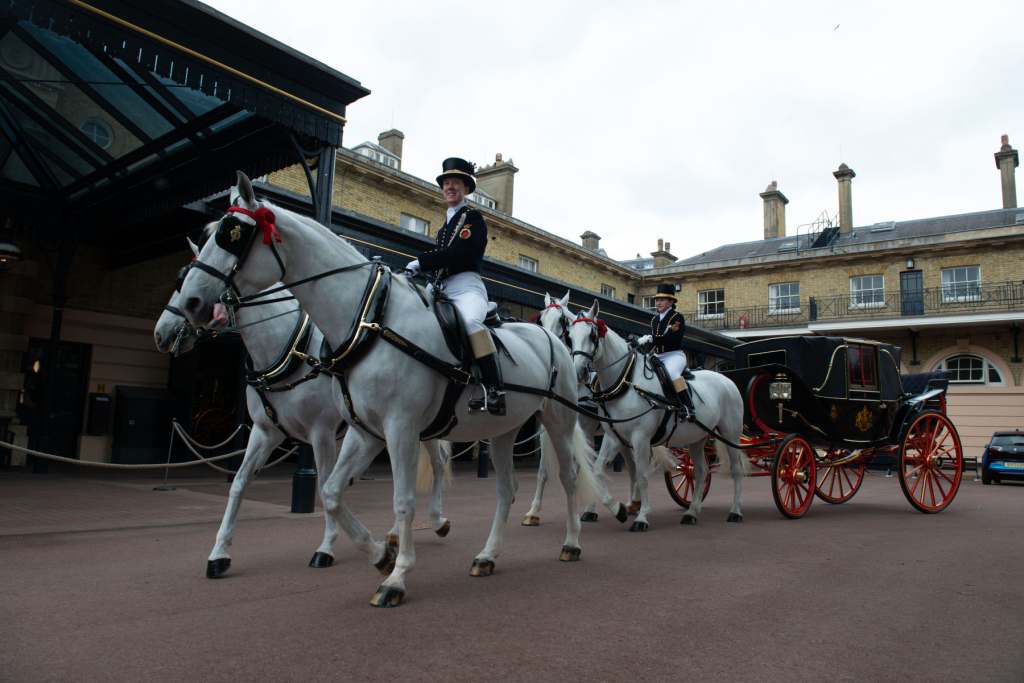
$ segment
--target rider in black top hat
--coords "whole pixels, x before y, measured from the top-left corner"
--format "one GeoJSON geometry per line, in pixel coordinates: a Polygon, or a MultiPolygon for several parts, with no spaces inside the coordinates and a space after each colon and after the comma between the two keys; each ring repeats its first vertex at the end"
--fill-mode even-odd
{"type": "Polygon", "coordinates": [[[448,205],[445,223],[436,235],[436,248],[426,252],[407,265],[407,270],[415,273],[421,270],[433,273],[432,284],[435,290],[443,289],[445,295],[453,301],[466,328],[472,350],[484,384],[484,397],[470,401],[470,408],[488,411],[496,415],[505,415],[505,395],[502,387],[494,343],[484,323],[487,311],[487,291],[479,274],[487,242],[487,226],[482,214],[468,205],[465,198],[475,190],[476,185],[473,165],[466,160],[452,157],[444,160],[437,182],[448,205]]]}
{"type": "Polygon", "coordinates": [[[638,341],[639,345],[648,347],[661,360],[673,381],[671,389],[675,396],[666,396],[666,399],[683,410],[688,420],[694,420],[694,407],[685,380],[682,375],[687,365],[687,359],[682,347],[685,330],[685,321],[683,315],[676,310],[675,305],[677,301],[674,285],[670,283],[658,284],[654,299],[657,312],[651,320],[651,334],[641,337],[638,341]]]}

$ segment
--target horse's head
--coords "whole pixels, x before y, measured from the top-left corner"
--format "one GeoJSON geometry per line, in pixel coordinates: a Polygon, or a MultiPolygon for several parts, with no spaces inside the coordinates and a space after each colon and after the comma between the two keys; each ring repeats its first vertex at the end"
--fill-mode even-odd
{"type": "Polygon", "coordinates": [[[559,300],[552,299],[549,294],[545,293],[545,308],[541,311],[538,321],[540,325],[560,339],[568,346],[569,342],[569,321],[571,317],[567,307],[569,294],[568,290],[563,298],[559,300]]]}
{"type": "MultiPolygon", "coordinates": [[[[180,269],[177,276],[174,290],[154,328],[154,339],[157,349],[162,353],[172,352],[176,355],[190,351],[195,345],[197,338],[194,328],[189,324],[183,312],[180,308],[180,291],[184,281],[191,267],[191,263],[180,269]]],[[[189,239],[189,245],[197,255],[198,248],[189,239]]]]}
{"type": "Polygon", "coordinates": [[[239,171],[237,175],[237,185],[232,191],[232,205],[224,217],[208,225],[206,230],[211,239],[206,240],[184,281],[180,294],[181,309],[190,323],[197,327],[206,327],[214,317],[215,304],[219,302],[229,307],[236,306],[239,298],[259,291],[284,278],[285,255],[276,245],[281,242],[273,211],[255,198],[252,184],[247,176],[239,171]]]}
{"type": "Polygon", "coordinates": [[[601,341],[607,332],[607,328],[604,322],[598,318],[599,312],[599,305],[596,299],[591,308],[579,314],[569,327],[569,337],[571,350],[578,381],[583,382],[587,380],[596,359],[600,357],[601,351],[601,341]]]}

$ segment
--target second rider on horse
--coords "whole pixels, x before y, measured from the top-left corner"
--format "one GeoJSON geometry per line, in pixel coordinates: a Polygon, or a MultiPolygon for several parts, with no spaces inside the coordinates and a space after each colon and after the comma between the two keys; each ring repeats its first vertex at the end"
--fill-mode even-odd
{"type": "Polygon", "coordinates": [[[505,415],[505,397],[498,368],[495,345],[484,323],[488,307],[488,296],[479,272],[487,243],[487,226],[482,214],[468,205],[465,198],[475,190],[474,166],[464,159],[454,157],[443,160],[441,173],[436,179],[447,205],[446,221],[436,236],[436,248],[426,252],[407,265],[406,269],[414,274],[424,271],[433,273],[432,284],[435,293],[443,292],[454,304],[466,329],[473,354],[479,367],[484,388],[484,398],[470,400],[470,409],[486,410],[495,415],[505,415]]]}
{"type": "Polygon", "coordinates": [[[685,329],[685,322],[682,314],[677,311],[675,305],[677,301],[674,284],[666,283],[658,285],[654,298],[656,312],[651,321],[652,334],[640,337],[637,342],[640,347],[647,346],[663,363],[672,381],[671,389],[675,396],[666,396],[667,401],[683,409],[688,420],[693,421],[695,414],[694,407],[683,374],[687,366],[687,359],[682,347],[685,329]]]}

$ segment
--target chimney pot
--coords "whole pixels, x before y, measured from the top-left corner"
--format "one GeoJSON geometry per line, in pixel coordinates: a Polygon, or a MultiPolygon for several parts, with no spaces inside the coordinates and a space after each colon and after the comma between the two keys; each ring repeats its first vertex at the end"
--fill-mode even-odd
{"type": "Polygon", "coordinates": [[[1001,149],[994,155],[996,165],[1000,172],[1003,208],[1017,208],[1017,203],[1015,181],[1015,169],[1019,164],[1018,151],[1010,146],[1007,134],[1002,134],[1001,139],[1001,149]]]}
{"type": "Polygon", "coordinates": [[[772,180],[763,192],[759,195],[763,201],[764,240],[780,237],[784,237],[786,233],[785,218],[785,206],[790,201],[778,189],[778,184],[776,180],[772,180]]]}
{"type": "Polygon", "coordinates": [[[505,161],[501,153],[496,153],[495,158],[495,163],[478,169],[476,174],[478,187],[495,199],[497,210],[509,215],[513,214],[514,175],[519,169],[515,167],[511,160],[505,161]]]}
{"type": "Polygon", "coordinates": [[[848,234],[853,231],[852,211],[852,179],[857,176],[853,169],[842,162],[838,169],[832,173],[837,180],[838,185],[840,234],[848,234]]]}
{"type": "Polygon", "coordinates": [[[379,134],[378,139],[378,144],[385,149],[398,157],[399,161],[399,168],[401,168],[401,163],[403,148],[404,133],[396,129],[390,129],[379,134]]]}
{"type": "Polygon", "coordinates": [[[600,236],[589,230],[581,234],[582,246],[586,249],[593,252],[598,252],[599,248],[600,236]]]}

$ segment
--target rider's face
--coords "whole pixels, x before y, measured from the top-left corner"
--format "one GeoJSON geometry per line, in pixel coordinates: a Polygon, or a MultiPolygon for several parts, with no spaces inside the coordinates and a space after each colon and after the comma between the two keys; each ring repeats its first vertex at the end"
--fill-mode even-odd
{"type": "Polygon", "coordinates": [[[672,300],[668,298],[659,297],[654,300],[656,310],[658,313],[662,313],[670,308],[672,304],[672,300]]]}
{"type": "Polygon", "coordinates": [[[459,204],[464,198],[467,193],[467,186],[461,178],[447,177],[442,180],[442,193],[445,200],[449,207],[453,207],[459,204]]]}

